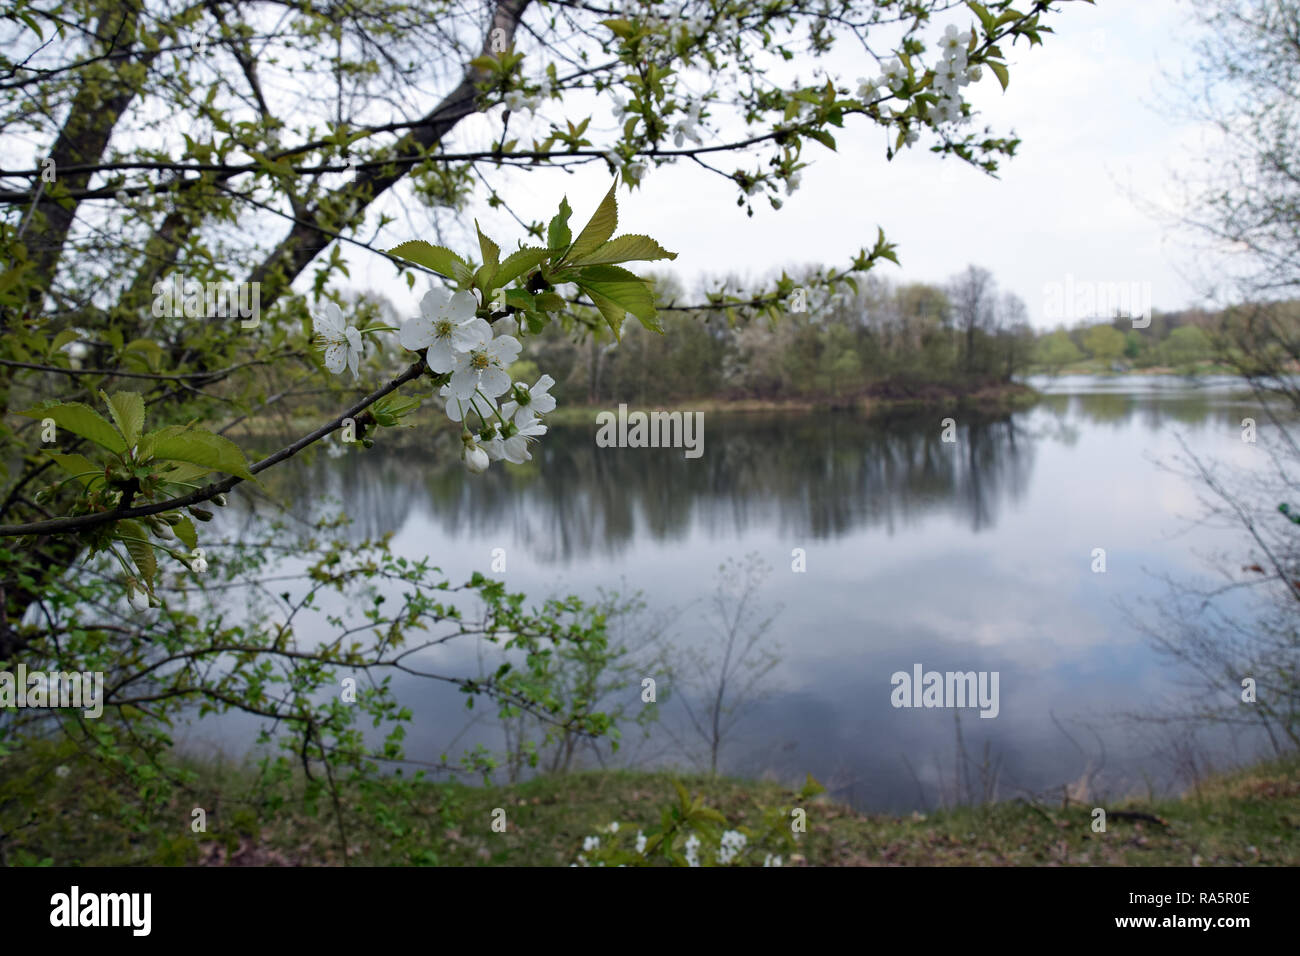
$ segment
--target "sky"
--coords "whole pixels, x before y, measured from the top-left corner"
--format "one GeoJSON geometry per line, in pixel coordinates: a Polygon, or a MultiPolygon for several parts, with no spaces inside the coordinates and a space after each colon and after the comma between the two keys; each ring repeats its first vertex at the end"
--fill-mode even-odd
{"type": "MultiPolygon", "coordinates": [[[[669,266],[690,289],[699,276],[733,271],[758,277],[769,270],[804,263],[844,264],[858,248],[873,244],[878,225],[897,246],[901,267],[885,263],[880,274],[898,280],[942,282],[972,263],[991,270],[1002,290],[1019,294],[1038,329],[1081,318],[1059,294],[1087,283],[1120,284],[1163,312],[1203,303],[1204,257],[1189,243],[1189,234],[1152,206],[1177,210],[1177,178],[1205,148],[1206,130],[1169,107],[1177,76],[1192,62],[1192,18],[1185,0],[1098,0],[1097,5],[1069,2],[1048,20],[1057,33],[1032,51],[1023,41],[1010,51],[1011,83],[1004,93],[990,72],[964,92],[981,114],[976,122],[1023,139],[1016,157],[1004,160],[998,179],[916,147],[886,162],[883,130],[859,121],[838,132],[836,153],[810,143],[801,186],[778,212],[756,200],[752,220],[736,204],[737,190],[690,163],[652,170],[640,191],[619,190],[621,230],[648,233],[679,255],[669,266]]],[[[606,166],[597,162],[571,175],[520,176],[521,190],[509,192],[521,217],[548,220],[564,193],[575,210],[574,223],[583,223],[610,184],[606,166]]],[[[403,307],[414,309],[422,284],[412,293],[393,281],[392,267],[381,262],[364,264],[362,271],[403,307]]],[[[513,219],[481,205],[471,210],[506,249],[521,231],[513,219]]],[[[876,70],[849,64],[841,75],[848,82],[876,70]]]]}

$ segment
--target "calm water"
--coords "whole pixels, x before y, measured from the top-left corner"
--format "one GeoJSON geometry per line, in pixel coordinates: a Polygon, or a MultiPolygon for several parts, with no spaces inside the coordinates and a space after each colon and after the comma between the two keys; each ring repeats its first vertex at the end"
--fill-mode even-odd
{"type": "MultiPolygon", "coordinates": [[[[342,498],[360,534],[392,532],[396,552],[431,557],[455,581],[490,566],[493,548],[505,548],[507,585],[536,599],[558,592],[593,596],[600,586],[640,586],[653,609],[678,608],[669,636],[683,646],[705,637],[700,611],[721,562],[757,551],[773,569],[762,596],[767,607],[781,606],[766,640],[782,655],[762,699],[726,742],[721,765],[730,772],[788,778],[810,771],[859,806],[895,810],[934,806],[953,785],[957,715],[971,759],[1001,761],[1000,798],[1045,791],[1083,774],[1086,758],[1053,722],[1053,715],[1094,758],[1106,747],[1101,787],[1122,793],[1146,780],[1167,784],[1172,765],[1155,740],[1113,718],[1182,691],[1132,626],[1124,610],[1163,590],[1160,574],[1191,580],[1206,574],[1204,555],[1239,539],[1190,523],[1198,511],[1195,487],[1159,466],[1177,453],[1177,432],[1199,453],[1242,464],[1255,450],[1241,442],[1241,419],[1258,411],[1229,381],[1193,387],[1174,379],[1035,381],[1048,395],[1035,409],[992,421],[957,420],[956,443],[941,442],[941,413],[872,422],[848,413],[814,416],[705,415],[704,456],[688,461],[678,449],[597,449],[594,424],[554,429],[535,450],[537,467],[472,477],[419,451],[369,452],[297,463],[303,485],[342,498]],[[999,715],[981,720],[976,710],[894,708],[890,676],[920,663],[926,670],[999,672],[999,715]],[[1106,550],[1106,573],[1092,572],[1095,548],[1106,550]],[[796,547],[806,553],[806,573],[790,568],[796,547]]],[[[467,716],[461,695],[414,682],[398,687],[417,715],[407,740],[409,757],[432,760],[480,742],[497,749],[501,738],[484,707],[467,716]]],[[[683,732],[679,701],[663,705],[663,727],[619,759],[687,766],[691,760],[667,731],[683,732]]],[[[230,751],[250,742],[246,721],[194,727],[190,742],[217,739],[230,751]]],[[[445,669],[476,670],[474,650],[470,646],[438,657],[445,669]]]]}

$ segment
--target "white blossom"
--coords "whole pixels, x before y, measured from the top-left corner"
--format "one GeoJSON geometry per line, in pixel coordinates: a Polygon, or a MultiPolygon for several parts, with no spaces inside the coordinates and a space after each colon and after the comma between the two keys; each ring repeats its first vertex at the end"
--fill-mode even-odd
{"type": "Polygon", "coordinates": [[[497,403],[495,399],[490,399],[480,395],[471,395],[465,398],[457,398],[451,394],[449,385],[444,385],[439,391],[439,396],[445,400],[445,409],[449,419],[454,422],[464,422],[466,413],[472,411],[479,415],[482,420],[487,421],[497,410],[497,403]]]}
{"type": "Polygon", "coordinates": [[[468,471],[475,474],[481,473],[489,467],[490,459],[486,450],[471,436],[466,436],[462,453],[462,459],[468,471]]]}
{"type": "Polygon", "coordinates": [[[465,398],[480,390],[485,397],[494,398],[500,395],[510,387],[511,381],[506,368],[515,361],[521,348],[519,341],[512,336],[501,336],[491,339],[491,329],[485,321],[481,326],[471,330],[473,336],[464,349],[455,355],[450,384],[450,393],[459,398],[465,398]]]}
{"type": "Polygon", "coordinates": [[[774,856],[768,853],[765,857],[763,865],[765,867],[779,867],[782,865],[781,858],[779,855],[774,856]]]}
{"type": "Polygon", "coordinates": [[[647,839],[641,830],[639,830],[636,837],[635,848],[638,853],[644,853],[647,843],[647,839]]]}
{"type": "Polygon", "coordinates": [[[888,86],[895,94],[902,89],[907,79],[907,71],[900,60],[895,58],[884,65],[882,76],[876,80],[876,86],[888,86]]]}
{"type": "Polygon", "coordinates": [[[473,293],[462,291],[450,294],[441,289],[431,289],[420,301],[420,314],[404,323],[399,332],[399,342],[403,347],[413,351],[427,348],[426,360],[430,370],[441,374],[452,370],[457,355],[467,351],[473,344],[491,336],[491,328],[485,320],[476,317],[478,302],[473,293]]]}
{"type": "Polygon", "coordinates": [[[959,32],[957,26],[949,24],[946,29],[940,41],[940,46],[944,56],[950,58],[958,56],[965,58],[967,49],[972,38],[972,34],[969,30],[959,32]]]}
{"type": "Polygon", "coordinates": [[[700,134],[700,117],[701,107],[699,103],[694,101],[688,101],[686,109],[686,117],[677,121],[672,128],[675,144],[678,148],[682,147],[685,140],[689,139],[697,145],[702,145],[702,140],[700,134]]]}
{"type": "Polygon", "coordinates": [[[556,399],[549,394],[550,389],[556,382],[551,376],[543,374],[531,389],[527,389],[520,383],[516,385],[513,393],[515,398],[504,403],[501,410],[503,418],[509,419],[513,417],[515,424],[522,428],[536,417],[554,410],[556,406],[556,399]]]}
{"type": "Polygon", "coordinates": [[[589,852],[598,849],[600,841],[598,836],[589,836],[584,839],[583,848],[584,852],[589,852]]]}
{"type": "Polygon", "coordinates": [[[355,378],[359,377],[359,362],[363,349],[363,344],[358,330],[348,324],[340,308],[333,302],[326,304],[323,313],[314,316],[313,325],[318,347],[324,349],[324,364],[331,373],[338,374],[346,367],[350,368],[355,378]]]}

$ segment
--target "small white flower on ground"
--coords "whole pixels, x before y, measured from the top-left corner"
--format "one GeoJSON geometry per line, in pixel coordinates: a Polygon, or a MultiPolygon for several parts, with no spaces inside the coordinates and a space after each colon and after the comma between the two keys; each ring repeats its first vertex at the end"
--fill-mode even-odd
{"type": "Polygon", "coordinates": [[[475,332],[474,338],[463,351],[456,354],[449,385],[453,396],[464,398],[480,390],[488,398],[495,398],[510,388],[511,380],[505,368],[515,361],[521,349],[520,343],[512,336],[502,336],[490,338],[491,330],[486,321],[481,328],[475,332]]]}
{"type": "Polygon", "coordinates": [[[743,833],[733,830],[729,830],[724,832],[720,840],[720,845],[717,855],[717,862],[722,865],[729,865],[744,849],[748,840],[743,833]]]}
{"type": "Polygon", "coordinates": [[[333,302],[326,304],[322,313],[313,317],[313,325],[317,340],[317,347],[324,349],[324,364],[331,373],[339,375],[346,367],[350,368],[355,378],[359,377],[359,360],[363,350],[363,344],[358,330],[348,324],[340,308],[333,302]]]}
{"type": "Polygon", "coordinates": [[[529,424],[536,417],[554,410],[556,406],[556,400],[549,394],[549,390],[556,382],[551,376],[544,374],[531,389],[524,390],[522,383],[516,385],[513,400],[505,402],[502,406],[502,417],[508,419],[513,416],[515,424],[521,428],[529,424]]]}
{"type": "Polygon", "coordinates": [[[472,293],[461,291],[451,295],[442,289],[431,289],[420,301],[420,314],[404,323],[399,332],[399,342],[404,348],[414,351],[427,348],[427,362],[431,370],[441,374],[452,370],[456,354],[466,351],[472,344],[491,337],[491,328],[485,320],[476,317],[478,302],[472,293]]]}
{"type": "Polygon", "coordinates": [[[584,852],[589,852],[598,849],[600,841],[598,836],[589,836],[584,839],[583,848],[584,852]]]}
{"type": "Polygon", "coordinates": [[[770,854],[766,854],[764,861],[763,866],[767,867],[771,866],[778,867],[782,865],[780,855],[774,856],[770,854]]]}
{"type": "Polygon", "coordinates": [[[640,853],[644,853],[647,843],[647,839],[642,831],[638,831],[635,846],[636,852],[640,853]]]}
{"type": "Polygon", "coordinates": [[[685,855],[689,867],[699,867],[698,851],[700,844],[699,837],[692,833],[687,838],[684,845],[685,855]]]}
{"type": "Polygon", "coordinates": [[[617,833],[619,829],[619,825],[617,821],[611,822],[608,828],[610,833],[617,833]]]}
{"type": "Polygon", "coordinates": [[[60,778],[66,778],[70,773],[70,769],[66,766],[61,765],[55,769],[55,775],[60,778]]]}

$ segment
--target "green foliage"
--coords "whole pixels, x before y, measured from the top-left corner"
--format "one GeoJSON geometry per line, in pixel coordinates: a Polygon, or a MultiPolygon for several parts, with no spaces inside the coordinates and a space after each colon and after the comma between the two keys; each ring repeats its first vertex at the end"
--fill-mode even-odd
{"type": "MultiPolygon", "coordinates": [[[[596,834],[585,839],[581,851],[576,854],[576,866],[728,866],[781,864],[781,858],[789,859],[798,847],[798,838],[792,818],[792,808],[781,806],[759,806],[761,822],[756,828],[737,823],[732,829],[726,816],[707,802],[703,794],[691,795],[683,783],[673,780],[677,800],[661,808],[658,819],[633,823],[617,821],[597,829],[596,834]]],[[[807,811],[808,804],[826,789],[809,774],[804,785],[794,796],[795,808],[807,811]]]]}

